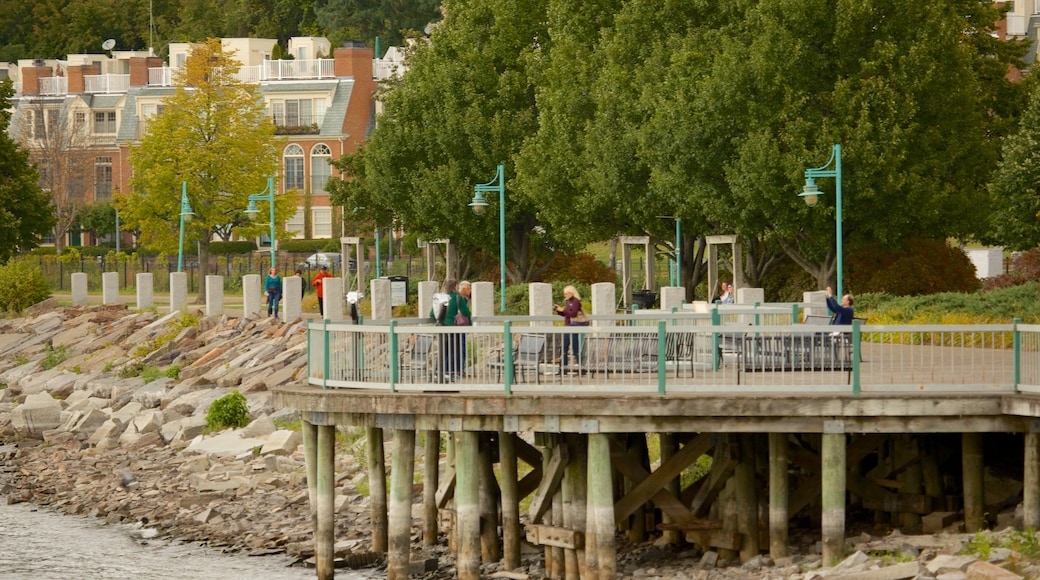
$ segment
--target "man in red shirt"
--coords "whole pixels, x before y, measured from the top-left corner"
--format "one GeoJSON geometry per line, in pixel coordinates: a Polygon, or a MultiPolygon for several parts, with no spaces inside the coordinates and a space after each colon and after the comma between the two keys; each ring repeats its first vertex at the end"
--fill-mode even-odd
{"type": "Polygon", "coordinates": [[[317,274],[314,278],[312,283],[316,290],[317,300],[318,298],[319,311],[322,316],[324,315],[323,305],[324,291],[322,281],[322,279],[332,277],[328,272],[328,267],[323,265],[317,274]]]}

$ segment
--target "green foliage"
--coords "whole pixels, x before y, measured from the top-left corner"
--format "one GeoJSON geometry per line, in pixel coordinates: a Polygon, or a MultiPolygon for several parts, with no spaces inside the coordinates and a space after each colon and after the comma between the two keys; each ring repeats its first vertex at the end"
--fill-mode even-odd
{"type": "Polygon", "coordinates": [[[969,555],[975,555],[984,561],[988,561],[993,546],[989,535],[986,531],[980,530],[975,532],[974,536],[961,551],[962,554],[969,555]]]}
{"type": "Polygon", "coordinates": [[[414,0],[410,2],[401,2],[386,0],[330,0],[314,7],[318,22],[327,32],[334,47],[346,41],[357,40],[371,40],[379,36],[383,47],[401,45],[404,39],[403,33],[411,30],[413,34],[421,32],[431,23],[439,19],[440,14],[437,9],[441,3],[437,0],[414,0]]]}
{"type": "Polygon", "coordinates": [[[9,312],[18,312],[32,305],[40,302],[50,297],[50,290],[37,264],[27,259],[21,259],[15,258],[0,267],[0,309],[9,312]]]}
{"type": "Polygon", "coordinates": [[[5,176],[0,182],[0,213],[3,217],[0,221],[0,261],[6,260],[21,250],[27,250],[36,246],[41,236],[51,231],[55,224],[52,202],[49,195],[41,189],[36,168],[30,163],[28,152],[13,140],[8,133],[10,118],[11,98],[14,93],[12,79],[2,79],[0,83],[0,125],[0,175],[5,176]]]}
{"type": "Polygon", "coordinates": [[[216,255],[249,254],[257,249],[255,242],[249,241],[235,241],[233,242],[211,242],[210,247],[211,254],[216,255]]]}
{"type": "Polygon", "coordinates": [[[131,378],[141,376],[147,366],[141,361],[135,360],[127,363],[120,367],[119,371],[117,372],[117,376],[121,379],[131,378]]]}
{"type": "Polygon", "coordinates": [[[935,240],[909,240],[901,248],[891,249],[874,245],[852,253],[847,262],[847,289],[856,293],[885,293],[895,296],[911,296],[949,292],[971,292],[977,290],[979,286],[974,266],[963,250],[935,240]]]}
{"type": "Polygon", "coordinates": [[[341,250],[338,239],[295,239],[280,242],[278,249],[284,252],[297,253],[338,252],[341,250]]]}
{"type": "Polygon", "coordinates": [[[557,255],[552,265],[544,274],[546,280],[568,280],[587,285],[602,282],[617,284],[617,274],[613,270],[590,254],[582,253],[575,256],[570,256],[561,254],[557,255]]]}
{"type": "Polygon", "coordinates": [[[210,405],[206,415],[207,429],[212,432],[228,428],[239,428],[248,425],[250,420],[248,416],[249,410],[246,398],[237,389],[226,395],[216,400],[210,405]]]}
{"type": "Polygon", "coordinates": [[[114,234],[116,227],[116,211],[114,206],[110,203],[98,203],[85,206],[78,211],[76,218],[81,228],[91,233],[95,239],[108,234],[114,234]]]}
{"type": "Polygon", "coordinates": [[[1018,286],[977,293],[943,293],[913,297],[894,297],[884,294],[861,294],[857,296],[855,305],[857,316],[866,316],[869,324],[938,324],[945,323],[968,324],[1008,323],[1017,316],[1027,323],[1040,322],[1040,282],[1031,282],[1018,286]]]}
{"type": "Polygon", "coordinates": [[[41,360],[40,365],[43,370],[49,370],[56,367],[66,360],[67,356],[67,347],[63,345],[56,348],[48,345],[45,357],[41,360]]]}

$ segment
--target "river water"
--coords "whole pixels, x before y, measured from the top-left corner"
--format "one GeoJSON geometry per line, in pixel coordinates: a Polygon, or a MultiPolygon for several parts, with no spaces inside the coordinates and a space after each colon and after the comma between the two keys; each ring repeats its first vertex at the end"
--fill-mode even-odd
{"type": "MultiPolygon", "coordinates": [[[[0,496],[0,579],[51,580],[86,579],[95,580],[152,579],[175,580],[196,580],[210,578],[224,580],[302,580],[316,578],[315,570],[301,567],[289,567],[290,560],[283,556],[250,557],[242,554],[224,554],[215,549],[151,537],[154,531],[125,525],[106,525],[99,520],[59,514],[30,504],[8,505],[0,496]]],[[[361,580],[377,578],[382,576],[373,572],[359,572],[336,570],[336,579],[361,580]]]]}

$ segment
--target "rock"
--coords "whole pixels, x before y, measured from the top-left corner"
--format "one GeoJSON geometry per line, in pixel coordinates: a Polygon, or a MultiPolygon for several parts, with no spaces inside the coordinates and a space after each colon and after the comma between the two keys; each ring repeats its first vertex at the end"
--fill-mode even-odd
{"type": "Polygon", "coordinates": [[[981,561],[977,561],[969,566],[966,572],[966,576],[967,580],[1022,580],[1023,577],[993,564],[981,561]]]}
{"type": "Polygon", "coordinates": [[[300,444],[302,439],[300,433],[288,430],[279,430],[268,436],[266,442],[259,453],[262,455],[289,455],[296,451],[300,444]]]}
{"type": "Polygon", "coordinates": [[[957,571],[966,571],[969,565],[979,560],[976,557],[964,555],[948,555],[940,554],[926,564],[927,570],[933,574],[937,575],[957,571]]]}
{"type": "Polygon", "coordinates": [[[145,384],[133,391],[131,398],[132,401],[139,403],[145,408],[158,408],[166,394],[172,380],[170,377],[164,377],[145,384]]]}
{"type": "Polygon", "coordinates": [[[199,437],[193,440],[185,449],[185,453],[200,453],[218,456],[234,456],[244,453],[251,453],[256,449],[262,448],[265,443],[263,439],[242,438],[239,432],[231,431],[226,431],[211,437],[199,437]]]}
{"type": "Polygon", "coordinates": [[[252,421],[245,427],[241,431],[243,437],[252,438],[263,438],[275,432],[277,428],[274,424],[273,420],[266,414],[262,414],[252,421]]]}
{"type": "Polygon", "coordinates": [[[46,393],[38,393],[27,396],[24,403],[14,408],[11,414],[11,422],[15,431],[19,436],[31,438],[41,438],[44,431],[55,429],[61,425],[61,403],[46,393]]]}

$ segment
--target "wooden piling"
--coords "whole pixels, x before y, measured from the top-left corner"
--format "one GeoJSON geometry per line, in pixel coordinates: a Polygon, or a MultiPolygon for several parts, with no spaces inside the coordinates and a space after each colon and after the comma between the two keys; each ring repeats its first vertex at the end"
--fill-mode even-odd
{"type": "Polygon", "coordinates": [[[389,548],[387,574],[389,580],[408,579],[410,572],[411,508],[412,504],[416,434],[414,430],[394,430],[394,450],[391,474],[391,499],[389,515],[389,548]]]}
{"type": "Polygon", "coordinates": [[[1023,529],[1035,529],[1040,528],[1040,434],[1030,431],[1025,434],[1024,445],[1023,508],[1023,529]]]}
{"type": "Polygon", "coordinates": [[[479,475],[479,490],[481,557],[483,563],[488,564],[498,561],[500,557],[498,528],[498,515],[499,497],[497,480],[494,473],[489,433],[481,436],[478,449],[479,475]]]}
{"type": "Polygon", "coordinates": [[[329,425],[316,426],[317,433],[316,440],[316,506],[317,512],[315,532],[315,551],[316,575],[319,580],[331,580],[334,576],[334,490],[335,426],[329,425]]]}
{"type": "MultiPolygon", "coordinates": [[[[584,435],[570,434],[565,436],[570,458],[562,484],[563,510],[563,527],[576,532],[585,530],[587,516],[586,493],[587,471],[587,455],[584,435]]],[[[569,580],[585,577],[585,550],[579,541],[576,549],[566,549],[564,556],[564,577],[569,580]]]]}
{"type": "MultiPolygon", "coordinates": [[[[650,472],[649,453],[646,434],[642,433],[635,433],[629,437],[629,454],[646,472],[650,472]]],[[[640,543],[646,540],[647,535],[646,524],[647,506],[643,504],[632,514],[629,531],[629,539],[634,543],[640,543]]],[[[634,487],[632,481],[625,479],[625,493],[630,492],[634,487]]]]}
{"type": "Polygon", "coordinates": [[[740,550],[740,562],[746,562],[759,554],[760,550],[758,518],[758,500],[755,479],[756,455],[754,442],[755,434],[739,434],[738,438],[740,443],[741,457],[734,474],[736,482],[735,494],[738,524],[738,529],[743,537],[740,550]]]}
{"type": "Polygon", "coordinates": [[[787,433],[769,433],[769,526],[770,556],[774,561],[787,556],[789,510],[788,509],[789,494],[788,455],[787,433]]]}
{"type": "Polygon", "coordinates": [[[381,428],[368,427],[366,431],[366,447],[368,466],[368,479],[370,495],[370,522],[372,533],[372,552],[387,553],[388,545],[388,526],[386,476],[384,449],[383,432],[381,428]]]}
{"type": "Polygon", "coordinates": [[[309,505],[312,519],[312,528],[317,530],[317,429],[315,425],[305,420],[301,422],[302,424],[302,435],[304,451],[306,475],[308,484],[309,505]]]}
{"type": "Polygon", "coordinates": [[[518,473],[515,434],[499,431],[499,466],[501,481],[501,499],[503,539],[503,567],[507,572],[520,567],[521,539],[520,535],[518,473]]]}
{"type": "Polygon", "coordinates": [[[983,485],[984,469],[981,435],[977,433],[963,433],[962,438],[962,459],[965,529],[969,534],[981,530],[984,526],[984,489],[983,485]]]}
{"type": "MultiPolygon", "coordinates": [[[[616,549],[614,537],[614,503],[610,454],[609,435],[600,433],[588,435],[588,481],[587,485],[588,495],[588,536],[594,536],[595,544],[595,559],[589,558],[589,576],[601,580],[613,580],[616,576],[616,549]]],[[[587,549],[587,556],[592,551],[587,549]]]]}
{"type": "Polygon", "coordinates": [[[842,426],[841,432],[828,431],[823,434],[821,454],[822,492],[821,498],[822,510],[822,524],[823,566],[834,566],[843,558],[846,509],[846,437],[842,426]]]}
{"type": "MultiPolygon", "coordinates": [[[[659,437],[659,453],[662,465],[674,456],[678,449],[678,444],[675,435],[671,433],[662,433],[659,437]]],[[[680,530],[664,530],[662,533],[662,539],[665,543],[672,544],[677,544],[681,542],[682,536],[680,530]]],[[[671,494],[676,498],[680,498],[680,480],[678,477],[669,481],[663,488],[671,494]]],[[[674,523],[672,518],[666,513],[663,513],[662,518],[663,523],[674,523]]]]}
{"type": "Polygon", "coordinates": [[[479,492],[479,434],[470,430],[456,433],[456,484],[455,488],[458,554],[456,560],[457,573],[459,580],[478,580],[480,576],[481,553],[479,492]]]}
{"type": "Polygon", "coordinates": [[[423,479],[423,544],[427,546],[436,545],[438,532],[438,508],[436,499],[439,480],[440,441],[440,430],[428,430],[423,432],[424,436],[423,479]]]}

